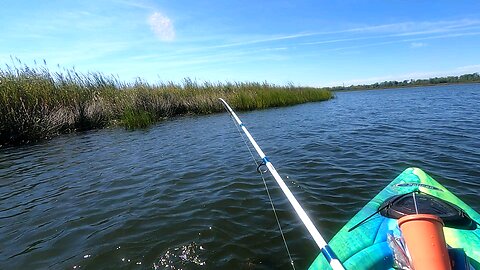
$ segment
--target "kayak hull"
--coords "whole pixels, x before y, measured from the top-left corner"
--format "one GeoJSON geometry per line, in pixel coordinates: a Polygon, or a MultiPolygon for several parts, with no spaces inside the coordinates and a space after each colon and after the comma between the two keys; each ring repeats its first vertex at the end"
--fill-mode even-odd
{"type": "MultiPolygon", "coordinates": [[[[416,191],[436,197],[455,205],[466,213],[476,222],[480,222],[480,215],[431,177],[420,169],[416,168],[408,168],[403,172],[378,194],[347,223],[332,239],[329,244],[344,265],[346,269],[393,269],[393,255],[387,241],[387,233],[400,234],[397,219],[389,218],[376,214],[358,227],[350,232],[348,230],[375,212],[388,199],[394,196],[416,191]]],[[[480,270],[480,227],[473,230],[457,229],[444,227],[444,235],[448,246],[452,248],[462,248],[470,261],[470,267],[480,270]]],[[[329,264],[320,253],[308,269],[330,269],[329,264]]]]}

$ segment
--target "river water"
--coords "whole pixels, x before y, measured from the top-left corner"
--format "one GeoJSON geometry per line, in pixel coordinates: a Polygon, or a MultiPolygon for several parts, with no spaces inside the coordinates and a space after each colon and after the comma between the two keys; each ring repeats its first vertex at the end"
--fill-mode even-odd
{"type": "MultiPolygon", "coordinates": [[[[163,122],[149,129],[131,132],[120,129],[107,129],[63,136],[36,145],[0,149],[0,269],[282,269],[291,269],[262,180],[243,140],[228,113],[205,116],[183,117],[163,122]]],[[[414,166],[422,168],[479,212],[478,194],[480,186],[480,84],[418,88],[347,92],[338,92],[334,100],[290,107],[238,113],[244,122],[327,240],[371,198],[407,167],[414,166]]],[[[271,177],[266,176],[267,182],[297,270],[307,268],[319,252],[314,243],[271,177]]]]}

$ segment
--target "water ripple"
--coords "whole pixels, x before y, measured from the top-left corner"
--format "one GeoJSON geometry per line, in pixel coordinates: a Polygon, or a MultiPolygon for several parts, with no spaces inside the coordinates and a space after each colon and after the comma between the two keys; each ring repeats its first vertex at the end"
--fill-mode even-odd
{"type": "MultiPolygon", "coordinates": [[[[163,122],[150,129],[130,132],[119,129],[107,129],[63,136],[37,145],[0,149],[0,235],[2,242],[0,269],[54,268],[59,269],[95,268],[138,269],[291,269],[263,183],[239,134],[227,113],[200,117],[185,117],[163,122]]],[[[480,186],[480,134],[480,85],[464,85],[443,87],[338,93],[335,100],[285,108],[241,113],[241,117],[327,240],[370,199],[406,167],[417,166],[424,169],[479,211],[478,193],[480,186]]],[[[297,268],[304,269],[316,257],[318,250],[273,179],[267,175],[266,180],[297,268]]]]}

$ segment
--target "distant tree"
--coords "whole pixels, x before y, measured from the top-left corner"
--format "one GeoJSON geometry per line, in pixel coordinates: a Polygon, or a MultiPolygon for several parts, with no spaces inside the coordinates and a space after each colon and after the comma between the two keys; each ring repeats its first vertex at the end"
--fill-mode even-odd
{"type": "Polygon", "coordinates": [[[342,86],[332,87],[326,88],[334,91],[343,90],[351,90],[370,89],[393,88],[398,87],[419,86],[432,85],[443,84],[466,83],[480,83],[480,73],[473,73],[471,74],[466,74],[459,76],[436,77],[427,79],[416,79],[405,80],[400,82],[396,81],[391,81],[377,82],[372,84],[366,85],[358,85],[342,86]]]}

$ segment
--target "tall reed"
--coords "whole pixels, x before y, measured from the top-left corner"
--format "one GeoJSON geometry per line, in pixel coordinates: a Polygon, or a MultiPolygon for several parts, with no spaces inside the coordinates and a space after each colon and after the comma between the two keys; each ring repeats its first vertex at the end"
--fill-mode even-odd
{"type": "Polygon", "coordinates": [[[140,80],[130,83],[123,82],[112,76],[107,76],[100,73],[79,73],[74,70],[65,70],[61,72],[50,72],[46,66],[31,68],[25,65],[0,69],[0,145],[28,143],[50,138],[59,134],[105,127],[113,125],[122,125],[129,129],[142,128],[162,119],[178,115],[195,114],[207,114],[223,111],[223,107],[218,101],[218,97],[224,97],[236,110],[250,110],[281,106],[287,106],[306,102],[327,100],[333,97],[330,91],[310,87],[280,86],[267,83],[246,82],[218,83],[206,82],[200,83],[186,78],[181,84],[172,82],[153,84],[140,80]]]}

